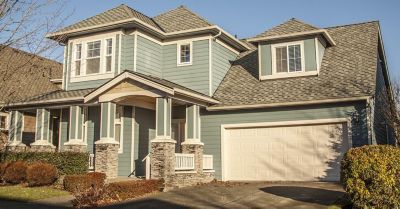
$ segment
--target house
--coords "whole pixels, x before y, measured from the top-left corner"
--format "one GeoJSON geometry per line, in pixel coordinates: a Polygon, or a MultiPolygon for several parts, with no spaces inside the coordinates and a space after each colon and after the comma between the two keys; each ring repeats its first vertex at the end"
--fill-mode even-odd
{"type": "MultiPolygon", "coordinates": [[[[327,28],[319,28],[295,19],[291,19],[252,38],[239,40],[218,26],[209,22],[183,6],[153,17],[149,17],[125,5],[121,5],[47,35],[51,39],[58,40],[62,37],[65,50],[62,81],[62,89],[21,102],[15,102],[8,107],[15,113],[36,112],[36,133],[35,142],[29,145],[31,151],[46,150],[91,152],[90,168],[100,172],[105,172],[110,179],[119,176],[146,176],[150,178],[164,178],[172,185],[186,185],[210,180],[214,178],[226,180],[310,181],[339,181],[340,159],[348,148],[371,144],[394,144],[393,134],[381,112],[386,101],[391,101],[391,88],[379,23],[375,21],[327,28]]],[[[11,138],[18,144],[21,136],[11,138]]],[[[15,122],[19,128],[23,120],[19,119],[15,122]]]]}
{"type": "Polygon", "coordinates": [[[23,101],[38,95],[55,91],[61,89],[62,68],[62,64],[39,56],[7,46],[0,46],[0,129],[1,133],[5,136],[0,142],[0,147],[4,147],[8,134],[15,135],[15,129],[9,130],[9,123],[15,123],[15,117],[23,117],[24,123],[24,130],[22,134],[23,143],[28,144],[34,141],[35,135],[36,111],[21,111],[22,115],[10,117],[10,113],[3,108],[12,102],[23,101]]]}

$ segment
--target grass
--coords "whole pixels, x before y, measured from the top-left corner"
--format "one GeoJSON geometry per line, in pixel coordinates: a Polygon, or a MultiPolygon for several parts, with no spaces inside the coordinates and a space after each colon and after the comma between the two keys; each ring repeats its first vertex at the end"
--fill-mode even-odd
{"type": "Polygon", "coordinates": [[[339,198],[333,203],[327,208],[329,209],[345,209],[352,208],[350,199],[349,198],[347,195],[345,195],[339,198]]]}
{"type": "Polygon", "coordinates": [[[0,189],[0,199],[14,200],[23,201],[30,201],[60,196],[69,195],[69,193],[68,192],[50,187],[26,187],[19,185],[16,185],[12,186],[1,186],[0,189]]]}

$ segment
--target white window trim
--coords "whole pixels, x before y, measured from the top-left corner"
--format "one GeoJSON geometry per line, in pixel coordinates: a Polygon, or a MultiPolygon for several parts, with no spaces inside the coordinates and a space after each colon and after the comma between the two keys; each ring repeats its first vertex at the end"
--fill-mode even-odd
{"type": "Polygon", "coordinates": [[[191,41],[184,41],[182,42],[178,42],[177,45],[177,66],[187,66],[192,65],[193,61],[193,42],[191,41]],[[181,46],[184,45],[189,45],[190,51],[190,62],[184,62],[182,63],[180,58],[181,56],[181,46]]]}
{"type": "Polygon", "coordinates": [[[71,76],[70,81],[71,83],[78,82],[103,79],[113,78],[117,69],[115,67],[115,59],[116,35],[117,33],[113,33],[109,34],[106,34],[90,37],[80,39],[72,40],[73,46],[72,60],[74,60],[71,67],[71,73],[70,71],[71,76]],[[91,42],[95,42],[97,41],[101,41],[100,52],[100,68],[99,73],[86,74],[86,59],[92,59],[87,57],[87,43],[91,42]],[[107,42],[107,38],[112,40],[112,44],[111,65],[111,71],[107,72],[106,71],[107,42]],[[75,64],[76,56],[76,45],[81,43],[81,67],[80,71],[81,71],[79,76],[76,75],[76,68],[75,64]]]}

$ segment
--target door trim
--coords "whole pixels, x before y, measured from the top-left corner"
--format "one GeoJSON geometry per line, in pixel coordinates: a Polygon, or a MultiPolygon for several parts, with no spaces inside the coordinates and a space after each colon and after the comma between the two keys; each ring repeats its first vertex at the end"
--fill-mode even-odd
{"type": "Polygon", "coordinates": [[[343,127],[347,132],[348,136],[347,136],[349,148],[352,148],[352,139],[351,118],[331,118],[329,119],[325,119],[305,120],[287,121],[271,122],[249,123],[227,124],[221,124],[221,171],[222,181],[227,181],[226,176],[227,166],[225,162],[227,158],[225,150],[225,144],[227,143],[225,135],[226,129],[239,128],[244,128],[267,127],[282,127],[287,126],[308,125],[327,124],[342,123],[347,125],[343,127]]]}

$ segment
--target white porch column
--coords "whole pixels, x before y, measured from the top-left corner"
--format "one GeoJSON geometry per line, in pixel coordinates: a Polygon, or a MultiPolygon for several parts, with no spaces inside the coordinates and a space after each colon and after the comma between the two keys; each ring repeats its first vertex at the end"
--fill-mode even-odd
{"type": "Polygon", "coordinates": [[[23,118],[23,113],[19,111],[11,111],[9,114],[9,125],[8,140],[7,147],[11,150],[20,151],[25,150],[25,146],[22,142],[23,127],[24,123],[23,118]]]}
{"type": "Polygon", "coordinates": [[[171,138],[171,116],[172,100],[169,98],[162,97],[164,98],[156,98],[156,135],[155,139],[151,140],[151,151],[150,155],[151,163],[151,170],[150,174],[152,179],[157,179],[162,178],[165,180],[165,184],[168,185],[172,179],[175,172],[175,147],[176,141],[171,138]]]}
{"type": "Polygon", "coordinates": [[[111,102],[101,103],[101,111],[100,134],[100,140],[95,142],[95,172],[101,172],[106,174],[107,178],[114,178],[118,176],[118,157],[119,143],[115,139],[115,124],[114,124],[116,109],[116,104],[111,102]]]}
{"type": "Polygon", "coordinates": [[[55,147],[51,142],[51,138],[50,123],[51,122],[50,117],[50,112],[48,109],[40,108],[41,109],[37,109],[36,120],[36,125],[35,142],[31,144],[31,149],[34,151],[54,151],[55,147]]]}
{"type": "Polygon", "coordinates": [[[69,134],[68,141],[64,143],[64,151],[85,152],[86,150],[86,143],[84,140],[84,132],[83,128],[84,118],[84,107],[80,106],[70,106],[69,115],[70,120],[69,123],[69,134]]]}
{"type": "Polygon", "coordinates": [[[185,141],[181,144],[199,144],[203,145],[200,138],[201,123],[200,122],[200,107],[197,105],[190,105],[186,107],[186,130],[185,141]]]}

